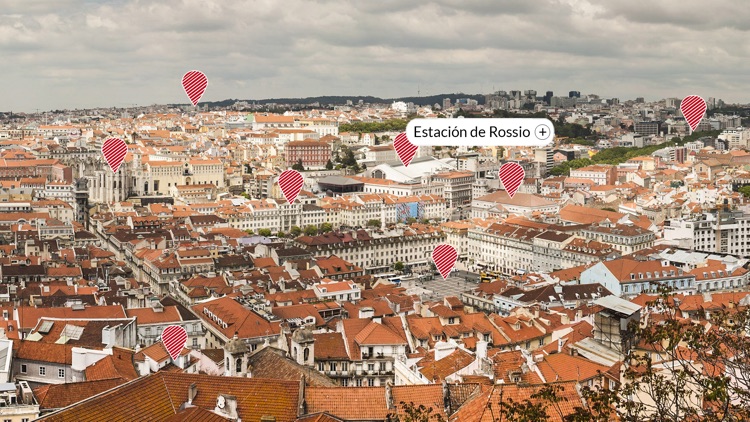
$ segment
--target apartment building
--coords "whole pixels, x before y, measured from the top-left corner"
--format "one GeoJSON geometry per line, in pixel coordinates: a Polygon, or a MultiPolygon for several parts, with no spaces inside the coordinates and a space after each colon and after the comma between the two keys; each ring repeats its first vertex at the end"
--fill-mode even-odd
{"type": "Polygon", "coordinates": [[[590,284],[599,283],[616,296],[633,297],[643,293],[656,293],[660,285],[671,287],[678,291],[690,294],[696,291],[696,278],[694,274],[688,273],[664,260],[639,261],[629,258],[622,258],[616,260],[601,262],[590,267],[581,272],[579,282],[583,284],[590,284]]]}
{"type": "Polygon", "coordinates": [[[593,166],[588,166],[577,169],[571,169],[570,174],[570,178],[590,179],[597,185],[615,185],[617,182],[617,170],[616,166],[606,165],[591,165],[593,166]]]}
{"type": "Polygon", "coordinates": [[[296,245],[306,250],[314,256],[326,256],[335,255],[348,262],[363,269],[369,274],[389,271],[394,263],[401,262],[407,267],[428,266],[431,261],[431,255],[434,247],[445,241],[445,235],[440,228],[419,224],[414,224],[408,227],[389,230],[373,230],[339,231],[313,236],[302,236],[293,241],[296,245]]]}
{"type": "Polygon", "coordinates": [[[465,205],[470,204],[472,200],[472,186],[475,181],[475,173],[466,171],[453,171],[435,174],[432,178],[433,181],[444,185],[444,197],[449,208],[454,208],[465,205]]]}
{"type": "Polygon", "coordinates": [[[502,272],[507,275],[513,275],[519,272],[550,272],[570,266],[581,265],[590,262],[597,257],[596,253],[572,253],[581,252],[573,248],[568,248],[577,238],[573,233],[537,227],[531,227],[502,223],[495,223],[486,228],[475,227],[468,230],[468,258],[480,267],[502,272]]]}
{"type": "Polygon", "coordinates": [[[584,229],[580,230],[580,235],[586,239],[593,240],[609,244],[621,252],[622,255],[627,255],[653,246],[656,239],[655,233],[632,224],[619,224],[606,220],[598,224],[594,224],[584,229]]]}
{"type": "Polygon", "coordinates": [[[665,221],[663,238],[666,242],[682,248],[691,249],[698,251],[736,255],[743,257],[750,256],[750,215],[740,211],[730,211],[732,212],[712,213],[704,213],[692,218],[685,218],[673,219],[665,221]]]}
{"type": "Polygon", "coordinates": [[[304,168],[317,169],[324,168],[332,156],[331,146],[328,142],[306,139],[306,140],[288,142],[284,149],[287,167],[291,167],[301,161],[304,168]]]}

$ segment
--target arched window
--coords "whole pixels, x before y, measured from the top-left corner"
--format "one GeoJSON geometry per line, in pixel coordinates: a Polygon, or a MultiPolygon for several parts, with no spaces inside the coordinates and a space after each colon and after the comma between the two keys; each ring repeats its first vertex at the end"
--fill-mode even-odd
{"type": "Polygon", "coordinates": [[[309,358],[309,349],[307,346],[304,350],[304,355],[303,353],[304,361],[307,362],[309,358]]]}
{"type": "Polygon", "coordinates": [[[297,349],[296,345],[293,349],[293,359],[296,360],[297,358],[297,349]]]}
{"type": "Polygon", "coordinates": [[[236,358],[235,365],[235,373],[240,373],[242,368],[242,359],[240,358],[236,358]]]}

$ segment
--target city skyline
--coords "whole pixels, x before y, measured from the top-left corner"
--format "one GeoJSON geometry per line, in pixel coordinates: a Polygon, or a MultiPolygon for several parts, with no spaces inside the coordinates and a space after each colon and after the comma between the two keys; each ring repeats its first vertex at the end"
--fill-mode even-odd
{"type": "Polygon", "coordinates": [[[420,4],[396,2],[320,3],[291,3],[283,10],[271,2],[160,2],[70,0],[63,2],[12,2],[0,18],[0,52],[6,59],[0,110],[22,112],[67,108],[121,107],[188,102],[179,81],[186,71],[197,69],[207,74],[209,82],[203,102],[232,98],[253,99],[334,95],[370,95],[386,98],[454,92],[489,93],[494,89],[550,90],[560,94],[573,90],[624,99],[641,95],[647,100],[692,95],[721,98],[728,103],[747,103],[741,89],[750,81],[742,66],[750,51],[740,42],[748,28],[745,10],[733,10],[731,1],[721,2],[709,17],[681,2],[657,6],[643,2],[623,6],[611,1],[601,5],[579,0],[504,4],[458,3],[449,0],[420,4]]]}

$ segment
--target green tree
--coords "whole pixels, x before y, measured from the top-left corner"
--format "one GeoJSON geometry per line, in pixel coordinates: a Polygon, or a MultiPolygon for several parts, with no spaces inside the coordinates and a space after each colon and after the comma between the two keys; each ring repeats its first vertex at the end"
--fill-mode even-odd
{"type": "Polygon", "coordinates": [[[282,238],[286,236],[286,234],[282,231],[278,231],[276,235],[277,237],[282,238]]]}
{"type": "Polygon", "coordinates": [[[372,227],[380,227],[381,225],[381,220],[377,219],[371,219],[367,221],[367,226],[372,227]]]}
{"type": "Polygon", "coordinates": [[[332,225],[329,223],[323,223],[320,228],[320,232],[323,233],[327,233],[332,231],[332,225]]]}
{"type": "Polygon", "coordinates": [[[326,164],[326,168],[327,170],[331,170],[335,167],[334,166],[331,160],[329,159],[326,164]]]}
{"type": "Polygon", "coordinates": [[[245,232],[250,235],[254,235],[254,231],[251,229],[247,229],[245,232]]]}
{"type": "Polygon", "coordinates": [[[300,227],[296,226],[292,226],[290,230],[290,235],[295,238],[301,235],[302,234],[302,230],[300,227]]]}
{"type": "Polygon", "coordinates": [[[303,163],[301,157],[291,168],[294,170],[300,171],[304,171],[304,168],[303,163]]]}
{"type": "Polygon", "coordinates": [[[318,228],[312,225],[309,225],[305,227],[304,231],[305,235],[310,236],[314,236],[318,234],[318,228]]]}
{"type": "Polygon", "coordinates": [[[264,228],[258,230],[258,235],[266,237],[271,236],[272,232],[270,229],[264,228]]]}
{"type": "Polygon", "coordinates": [[[393,268],[395,271],[399,271],[399,272],[404,270],[404,263],[400,261],[397,262],[393,264],[393,268]]]}
{"type": "Polygon", "coordinates": [[[417,222],[417,219],[413,217],[409,217],[406,219],[406,223],[409,224],[413,224],[417,222]]]}
{"type": "Polygon", "coordinates": [[[341,164],[347,167],[349,167],[357,165],[357,164],[353,151],[349,148],[345,146],[342,146],[341,149],[343,153],[343,157],[341,157],[341,164]]]}
{"type": "Polygon", "coordinates": [[[422,404],[418,405],[418,406],[412,402],[407,403],[403,401],[398,405],[402,408],[400,414],[395,413],[388,415],[387,420],[394,422],[446,422],[445,418],[440,414],[434,412],[432,407],[428,407],[422,404]]]}
{"type": "Polygon", "coordinates": [[[750,197],[750,185],[749,185],[739,188],[738,190],[742,195],[746,197],[750,197]]]}
{"type": "MultiPolygon", "coordinates": [[[[673,294],[668,286],[659,286],[657,298],[646,303],[641,312],[647,309],[652,318],[636,319],[629,324],[622,338],[628,338],[642,350],[649,350],[655,353],[638,353],[623,349],[622,384],[612,389],[584,386],[580,392],[587,405],[575,409],[573,413],[557,419],[574,422],[619,420],[626,422],[646,421],[657,422],[696,420],[713,422],[750,420],[750,337],[746,334],[750,323],[750,308],[741,306],[712,310],[708,320],[702,315],[686,319],[680,310],[680,297],[673,294]]],[[[510,403],[504,407],[507,421],[550,420],[539,409],[510,403]],[[527,410],[533,418],[524,419],[527,410]]],[[[556,397],[546,394],[540,407],[543,412],[556,403],[556,397]]]]}

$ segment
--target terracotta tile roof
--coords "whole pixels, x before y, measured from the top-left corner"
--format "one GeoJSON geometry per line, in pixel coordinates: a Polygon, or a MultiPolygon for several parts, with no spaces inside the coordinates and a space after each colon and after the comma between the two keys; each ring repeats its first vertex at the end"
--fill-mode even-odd
{"type": "Polygon", "coordinates": [[[127,318],[126,314],[122,305],[109,305],[107,306],[87,306],[82,310],[74,310],[68,307],[46,308],[23,307],[19,308],[18,313],[20,321],[19,322],[22,329],[29,329],[33,328],[41,317],[68,319],[101,319],[108,318],[112,319],[119,318],[127,318]]]}
{"type": "Polygon", "coordinates": [[[356,335],[354,339],[360,346],[379,345],[387,345],[406,344],[407,342],[398,335],[382,325],[376,322],[372,322],[356,335]]]}
{"type": "Polygon", "coordinates": [[[333,416],[326,412],[321,412],[319,413],[312,414],[298,418],[295,422],[343,422],[343,419],[338,418],[333,416]]]}
{"type": "Polygon", "coordinates": [[[264,347],[249,356],[248,361],[249,371],[254,378],[261,378],[298,381],[304,375],[307,386],[328,387],[333,387],[337,385],[334,381],[313,368],[305,367],[286,357],[286,352],[282,350],[271,347],[264,347]]]}
{"type": "Polygon", "coordinates": [[[260,316],[256,313],[246,308],[238,302],[232,297],[224,297],[216,299],[193,306],[192,309],[206,324],[210,325],[216,330],[220,331],[228,338],[232,338],[236,332],[239,337],[243,339],[263,337],[271,335],[276,335],[280,334],[280,326],[279,322],[270,322],[260,316]],[[206,309],[211,312],[218,318],[226,324],[226,329],[205,313],[206,309]]]}
{"type": "Polygon", "coordinates": [[[312,387],[306,389],[305,396],[308,412],[313,413],[326,411],[333,415],[346,420],[384,420],[389,412],[386,401],[385,387],[361,387],[357,388],[341,387],[328,388],[312,387]]]}
{"type": "Polygon", "coordinates": [[[537,366],[547,382],[566,381],[586,381],[609,370],[608,366],[598,364],[582,357],[569,355],[564,353],[557,353],[545,357],[543,361],[538,363],[537,366]]]}
{"type": "Polygon", "coordinates": [[[131,350],[117,347],[112,347],[113,355],[104,358],[94,364],[87,367],[85,371],[85,376],[87,381],[121,378],[127,381],[135,379],[139,377],[134,365],[134,356],[135,352],[131,350]]]}
{"type": "Polygon", "coordinates": [[[78,402],[100,393],[118,386],[126,382],[126,380],[119,378],[108,379],[61,384],[51,384],[45,385],[34,390],[34,394],[42,410],[46,410],[62,408],[78,402]]]}
{"type": "Polygon", "coordinates": [[[300,383],[296,381],[288,381],[164,372],[159,372],[131,382],[60,411],[41,417],[40,421],[124,421],[166,420],[177,413],[181,405],[187,401],[190,384],[196,384],[197,394],[193,401],[193,405],[208,410],[214,410],[219,393],[237,397],[237,408],[240,419],[248,421],[258,421],[264,415],[276,416],[276,422],[292,422],[296,420],[300,390],[300,383]]]}
{"type": "Polygon", "coordinates": [[[66,365],[70,365],[72,358],[72,348],[79,347],[74,345],[51,343],[43,343],[25,340],[19,342],[13,359],[20,360],[28,360],[32,361],[56,363],[66,365]]]}
{"type": "Polygon", "coordinates": [[[223,422],[230,421],[231,419],[223,417],[209,410],[199,407],[189,407],[180,411],[174,415],[163,420],[163,422],[223,422]]]}
{"type": "Polygon", "coordinates": [[[166,348],[161,341],[159,341],[145,348],[135,355],[140,359],[141,355],[146,356],[155,361],[160,363],[165,361],[171,358],[169,353],[166,348]]]}
{"type": "Polygon", "coordinates": [[[392,386],[392,393],[393,403],[397,409],[397,414],[401,416],[406,415],[400,403],[414,403],[415,406],[423,405],[427,408],[432,408],[432,414],[440,415],[442,418],[446,418],[443,391],[443,386],[440,384],[429,384],[426,385],[392,386]]]}
{"type": "Polygon", "coordinates": [[[314,354],[315,360],[338,360],[349,359],[342,334],[334,332],[335,333],[326,333],[314,334],[315,343],[314,354]]]}
{"type": "MultiPolygon", "coordinates": [[[[543,386],[539,385],[498,384],[490,387],[485,386],[481,392],[468,400],[449,418],[449,422],[494,422],[500,408],[497,402],[511,400],[522,403],[529,399],[533,403],[538,403],[537,399],[531,399],[531,395],[538,391],[543,386]]],[[[582,399],[576,390],[574,381],[554,384],[562,389],[555,393],[560,400],[556,405],[564,417],[574,412],[575,407],[583,407],[582,399]]],[[[548,412],[550,422],[563,422],[557,411],[548,412]]]]}
{"type": "Polygon", "coordinates": [[[437,361],[432,360],[428,362],[428,359],[423,359],[416,364],[421,367],[420,371],[428,380],[440,381],[472,363],[475,359],[473,355],[461,349],[457,349],[449,355],[437,361]]]}
{"type": "Polygon", "coordinates": [[[160,324],[178,322],[182,321],[178,308],[175,306],[164,306],[162,312],[155,312],[153,308],[133,308],[125,310],[127,317],[136,317],[137,325],[160,324]]]}

